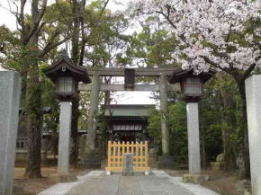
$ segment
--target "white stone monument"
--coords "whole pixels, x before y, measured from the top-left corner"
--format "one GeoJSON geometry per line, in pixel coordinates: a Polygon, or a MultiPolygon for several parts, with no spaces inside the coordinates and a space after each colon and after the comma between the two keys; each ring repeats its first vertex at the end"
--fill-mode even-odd
{"type": "Polygon", "coordinates": [[[18,123],[19,107],[21,86],[21,80],[18,72],[3,69],[0,64],[0,195],[11,195],[13,190],[13,174],[15,158],[17,133],[18,123]]]}
{"type": "Polygon", "coordinates": [[[254,75],[252,76],[246,80],[246,89],[247,111],[248,128],[249,144],[250,164],[251,172],[251,177],[252,189],[253,195],[260,195],[261,193],[261,75],[254,75]]]}

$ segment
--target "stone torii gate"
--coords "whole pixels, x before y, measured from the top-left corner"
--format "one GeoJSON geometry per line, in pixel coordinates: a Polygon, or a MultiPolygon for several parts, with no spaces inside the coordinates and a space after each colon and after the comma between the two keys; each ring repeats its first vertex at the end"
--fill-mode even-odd
{"type": "Polygon", "coordinates": [[[198,110],[197,102],[202,94],[202,84],[208,80],[214,73],[202,73],[195,75],[193,70],[183,70],[175,68],[138,68],[134,69],[128,68],[88,68],[75,66],[66,54],[61,54],[60,58],[50,67],[45,70],[45,74],[56,83],[56,92],[57,96],[61,102],[60,107],[59,153],[58,158],[58,169],[60,174],[64,175],[68,175],[71,122],[71,100],[75,94],[78,86],[78,90],[91,90],[90,103],[91,101],[90,111],[88,119],[88,130],[87,139],[84,144],[84,151],[81,151],[81,159],[80,164],[86,167],[99,167],[100,155],[95,146],[96,134],[96,118],[98,107],[98,99],[100,91],[160,91],[160,97],[161,125],[162,147],[162,157],[160,160],[160,166],[170,166],[173,162],[169,155],[169,131],[167,123],[167,119],[168,111],[167,107],[168,101],[168,91],[174,90],[169,82],[173,83],[180,82],[182,91],[187,98],[187,112],[189,159],[189,172],[193,174],[197,174],[201,172],[200,165],[200,154],[199,133],[198,110]],[[107,76],[112,77],[124,77],[124,84],[105,84],[101,82],[102,78],[107,76]],[[152,84],[135,84],[135,77],[152,77],[156,82],[152,84]],[[92,78],[92,84],[82,84],[78,85],[80,81],[86,83],[90,83],[89,74],[92,78]]]}
{"type": "Polygon", "coordinates": [[[96,123],[95,118],[98,108],[98,97],[100,91],[145,91],[160,92],[160,100],[161,122],[162,146],[162,155],[169,155],[169,130],[167,125],[168,101],[168,91],[174,91],[173,86],[171,86],[168,80],[177,69],[175,68],[137,68],[133,69],[125,68],[100,68],[96,69],[92,68],[87,69],[88,74],[92,79],[92,84],[79,84],[79,91],[91,91],[90,104],[90,112],[88,122],[89,125],[87,138],[86,143],[86,150],[91,151],[95,150],[96,127],[96,123]],[[125,77],[125,84],[106,84],[102,83],[102,77],[125,77]],[[135,84],[135,77],[149,77],[156,78],[156,84],[135,84]]]}
{"type": "MultiPolygon", "coordinates": [[[[79,90],[86,91],[91,91],[91,105],[89,119],[88,121],[89,125],[87,137],[85,157],[88,158],[88,151],[95,151],[96,125],[95,117],[98,109],[98,97],[100,91],[159,91],[160,95],[161,128],[162,144],[162,157],[160,161],[161,166],[169,166],[173,163],[169,155],[169,131],[167,123],[168,107],[168,91],[174,91],[173,87],[170,83],[180,82],[184,97],[187,104],[187,117],[188,139],[189,161],[189,174],[200,174],[201,170],[200,155],[199,122],[198,115],[198,102],[202,93],[202,85],[215,74],[215,71],[210,70],[207,74],[203,72],[197,75],[195,75],[193,70],[183,70],[175,68],[138,68],[134,69],[126,68],[101,68],[99,69],[87,69],[88,74],[92,77],[92,84],[83,84],[79,85],[79,90]],[[106,76],[115,77],[125,77],[124,84],[107,84],[101,83],[101,78],[106,76]],[[156,78],[155,84],[135,84],[135,77],[151,77],[156,78]]],[[[93,159],[93,153],[89,153],[89,156],[93,159]]],[[[88,166],[88,165],[85,161],[81,164],[88,166]]]]}

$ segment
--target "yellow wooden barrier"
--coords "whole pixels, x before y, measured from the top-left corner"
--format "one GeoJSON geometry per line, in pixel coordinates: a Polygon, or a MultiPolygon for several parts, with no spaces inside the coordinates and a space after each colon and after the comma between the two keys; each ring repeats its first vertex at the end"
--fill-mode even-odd
{"type": "Polygon", "coordinates": [[[108,166],[106,167],[106,171],[113,172],[122,172],[123,170],[124,153],[132,153],[133,155],[133,168],[134,172],[146,172],[150,171],[150,169],[148,165],[148,143],[147,141],[143,142],[119,142],[109,141],[108,144],[108,166]]]}

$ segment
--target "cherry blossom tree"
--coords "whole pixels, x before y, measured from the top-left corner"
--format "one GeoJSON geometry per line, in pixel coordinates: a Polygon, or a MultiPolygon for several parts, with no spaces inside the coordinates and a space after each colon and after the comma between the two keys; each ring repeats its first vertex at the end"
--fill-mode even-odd
{"type": "MultiPolygon", "coordinates": [[[[210,68],[225,72],[232,76],[238,86],[243,103],[242,109],[243,113],[243,117],[242,121],[246,121],[245,82],[246,78],[250,76],[255,70],[259,69],[261,62],[261,1],[245,0],[140,0],[136,2],[134,10],[140,13],[152,15],[158,14],[170,30],[170,35],[175,35],[178,41],[178,46],[172,56],[181,64],[184,69],[192,68],[197,72],[206,71],[210,68]]],[[[246,122],[243,122],[241,134],[243,146],[242,151],[244,159],[244,165],[242,169],[241,176],[249,176],[249,165],[247,131],[246,122]]]]}

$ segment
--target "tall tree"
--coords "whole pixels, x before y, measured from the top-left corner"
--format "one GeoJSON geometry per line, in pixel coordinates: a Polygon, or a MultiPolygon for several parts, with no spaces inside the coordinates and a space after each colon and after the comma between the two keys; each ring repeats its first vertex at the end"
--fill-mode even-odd
{"type": "MultiPolygon", "coordinates": [[[[80,35],[81,33],[80,28],[84,26],[83,13],[84,15],[86,1],[84,0],[81,1],[73,0],[71,2],[73,21],[73,29],[71,43],[72,44],[71,57],[75,65],[83,65],[81,64],[80,63],[80,35]]],[[[72,153],[72,157],[71,159],[74,165],[77,165],[78,157],[78,121],[80,113],[79,110],[79,92],[76,97],[73,99],[72,106],[72,122],[71,127],[73,144],[72,153]]],[[[78,85],[76,88],[77,92],[78,90],[78,85]]],[[[85,32],[84,30],[81,32],[85,32]]]]}
{"type": "Polygon", "coordinates": [[[26,119],[26,125],[28,140],[28,156],[26,168],[25,177],[41,177],[41,133],[43,113],[42,106],[41,76],[40,75],[39,64],[47,55],[51,51],[64,42],[69,39],[69,35],[64,37],[60,37],[62,32],[59,25],[53,25],[52,21],[44,21],[44,18],[47,11],[47,0],[33,0],[29,2],[26,0],[14,1],[16,0],[9,0],[17,8],[15,14],[18,25],[18,36],[19,41],[15,47],[19,48],[15,51],[18,53],[9,56],[9,62],[11,62],[11,66],[18,64],[18,69],[21,73],[22,77],[22,113],[25,113],[26,119]],[[25,9],[28,5],[31,9],[30,12],[26,14],[25,9]],[[54,30],[47,34],[48,27],[52,26],[54,30]]]}
{"type": "MultiPolygon", "coordinates": [[[[72,47],[71,54],[72,59],[75,65],[82,66],[84,60],[86,44],[88,44],[89,40],[89,35],[96,27],[97,23],[99,24],[101,19],[103,15],[109,0],[103,1],[97,1],[92,3],[97,3],[103,5],[96,11],[98,15],[94,24],[91,20],[92,15],[88,14],[89,10],[86,7],[86,0],[76,1],[78,0],[72,0],[71,2],[73,21],[73,29],[71,43],[72,47]]],[[[72,126],[72,137],[73,141],[72,162],[77,166],[78,158],[78,122],[80,114],[79,109],[79,92],[78,95],[74,98],[73,102],[73,106],[72,113],[73,111],[72,126]]]]}
{"type": "MultiPolygon", "coordinates": [[[[26,124],[28,140],[28,157],[25,175],[27,177],[40,177],[41,175],[40,169],[41,163],[41,137],[42,115],[41,97],[40,76],[38,65],[39,59],[38,57],[39,53],[38,40],[39,42],[39,34],[42,28],[43,27],[41,23],[47,4],[47,0],[41,1],[37,0],[33,0],[31,6],[31,20],[29,24],[26,24],[24,17],[24,10],[21,11],[19,17],[19,23],[21,26],[21,34],[22,44],[27,47],[27,55],[29,55],[31,59],[27,64],[23,64],[25,70],[26,80],[25,85],[26,83],[25,92],[25,102],[26,124]],[[40,2],[42,4],[40,7],[40,2]]],[[[21,1],[21,7],[25,7],[25,0],[21,1]]]]}
{"type": "Polygon", "coordinates": [[[166,0],[162,1],[152,0],[140,1],[137,4],[140,11],[142,6],[149,14],[160,14],[164,22],[169,25],[170,30],[174,32],[177,39],[179,47],[173,54],[173,57],[178,59],[184,68],[193,68],[198,71],[204,71],[211,67],[221,70],[229,74],[236,81],[241,97],[243,101],[242,108],[243,117],[242,122],[241,137],[243,146],[242,151],[244,159],[244,165],[241,169],[241,176],[249,177],[250,172],[249,167],[248,142],[246,119],[245,87],[244,83],[246,78],[251,74],[257,65],[260,65],[261,53],[260,51],[261,47],[260,41],[261,37],[260,20],[260,16],[261,5],[260,1],[221,0],[204,1],[206,0],[186,1],[178,1],[166,0]]]}

